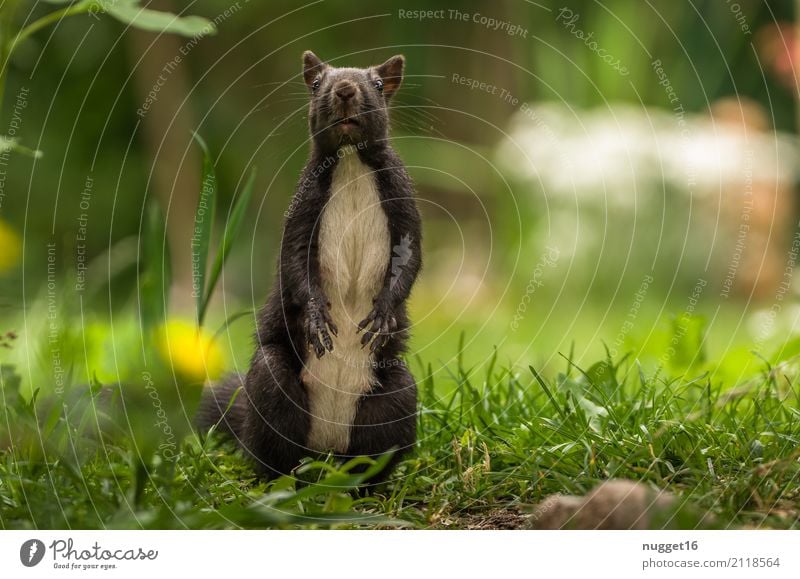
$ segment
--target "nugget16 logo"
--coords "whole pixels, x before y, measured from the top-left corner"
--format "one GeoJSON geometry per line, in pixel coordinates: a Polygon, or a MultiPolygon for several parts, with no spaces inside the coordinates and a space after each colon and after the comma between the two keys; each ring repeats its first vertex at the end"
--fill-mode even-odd
{"type": "Polygon", "coordinates": [[[23,543],[20,549],[20,559],[23,565],[27,567],[34,567],[42,561],[46,551],[44,543],[37,539],[30,539],[23,543]]]}

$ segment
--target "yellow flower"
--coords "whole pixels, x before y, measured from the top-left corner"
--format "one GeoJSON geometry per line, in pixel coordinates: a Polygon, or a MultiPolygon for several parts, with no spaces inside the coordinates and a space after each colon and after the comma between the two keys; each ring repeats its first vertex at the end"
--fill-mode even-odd
{"type": "Polygon", "coordinates": [[[221,375],[224,369],[224,357],[221,349],[212,336],[194,324],[184,320],[172,320],[162,326],[158,336],[158,344],[159,352],[167,363],[171,364],[176,374],[181,378],[190,382],[203,382],[216,379],[221,375]]]}
{"type": "Polygon", "coordinates": [[[22,245],[19,235],[4,222],[0,220],[0,274],[10,270],[17,264],[20,258],[22,245]]]}

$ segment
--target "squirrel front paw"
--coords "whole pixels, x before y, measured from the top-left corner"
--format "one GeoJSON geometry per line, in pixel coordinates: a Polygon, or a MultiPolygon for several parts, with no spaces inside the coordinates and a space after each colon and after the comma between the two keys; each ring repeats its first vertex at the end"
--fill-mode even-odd
{"type": "Polygon", "coordinates": [[[308,303],[306,313],[305,328],[308,344],[313,348],[317,358],[321,358],[327,351],[333,351],[334,345],[330,334],[338,336],[338,330],[330,315],[329,308],[330,304],[319,299],[315,298],[311,298],[308,303]]]}
{"type": "Polygon", "coordinates": [[[372,310],[368,316],[358,324],[357,334],[370,327],[364,334],[361,340],[361,344],[362,348],[371,343],[370,348],[371,352],[374,352],[380,347],[387,342],[392,333],[397,329],[397,321],[388,300],[376,299],[372,310]]]}

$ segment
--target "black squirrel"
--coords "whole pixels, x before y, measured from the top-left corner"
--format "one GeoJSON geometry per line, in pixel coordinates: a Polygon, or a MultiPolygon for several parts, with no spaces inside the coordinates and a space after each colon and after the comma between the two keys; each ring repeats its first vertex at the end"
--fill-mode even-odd
{"type": "Polygon", "coordinates": [[[255,352],[246,376],[233,376],[205,392],[196,420],[201,429],[215,425],[234,436],[266,477],[290,473],[306,455],[329,452],[343,458],[364,455],[374,457],[396,448],[390,466],[416,443],[416,381],[400,358],[407,344],[409,323],[406,302],[421,266],[421,223],[412,182],[389,140],[388,102],[401,85],[405,60],[398,54],[381,65],[364,69],[331,67],[309,51],[303,53],[303,77],[310,93],[309,120],[312,148],[285,218],[275,284],[258,317],[255,352]],[[241,388],[231,405],[229,400],[241,388]]]}

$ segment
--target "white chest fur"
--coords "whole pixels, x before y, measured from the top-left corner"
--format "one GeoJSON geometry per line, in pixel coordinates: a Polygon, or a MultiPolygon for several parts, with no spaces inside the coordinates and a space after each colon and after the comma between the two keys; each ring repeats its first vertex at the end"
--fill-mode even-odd
{"type": "Polygon", "coordinates": [[[311,350],[301,377],[308,391],[311,425],[308,441],[309,448],[319,451],[345,452],[349,445],[350,431],[360,397],[373,387],[374,375],[369,347],[362,349],[356,327],[371,311],[374,298],[381,288],[390,258],[390,239],[386,214],[382,208],[373,171],[361,162],[355,150],[348,148],[338,162],[333,174],[330,198],[322,212],[319,236],[319,261],[323,288],[331,304],[330,313],[338,329],[338,337],[333,337],[334,349],[318,360],[311,350]]]}

